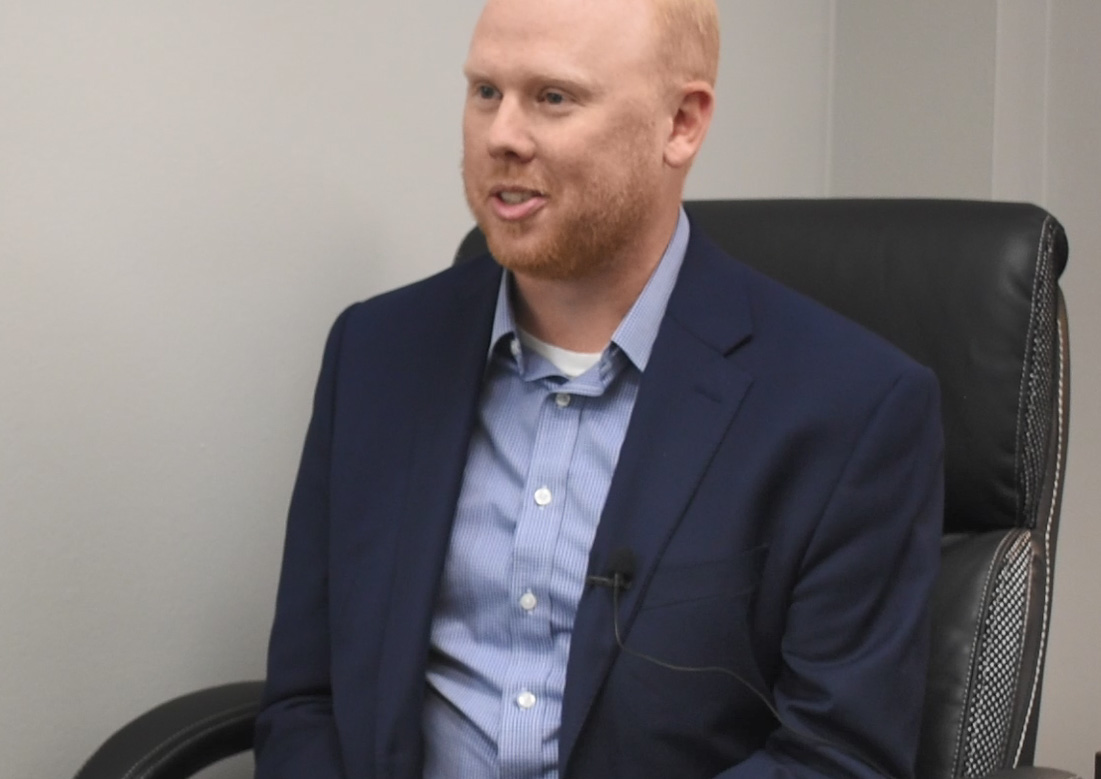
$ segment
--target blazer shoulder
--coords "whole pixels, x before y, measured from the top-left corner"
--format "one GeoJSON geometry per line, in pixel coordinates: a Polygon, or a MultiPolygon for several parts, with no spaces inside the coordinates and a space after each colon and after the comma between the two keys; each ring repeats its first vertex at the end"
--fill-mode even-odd
{"type": "Polygon", "coordinates": [[[490,325],[500,281],[500,268],[488,255],[350,305],[343,310],[332,325],[326,345],[322,370],[336,371],[345,379],[371,374],[407,375],[414,369],[426,371],[432,362],[457,349],[474,349],[480,339],[488,343],[490,325]]]}

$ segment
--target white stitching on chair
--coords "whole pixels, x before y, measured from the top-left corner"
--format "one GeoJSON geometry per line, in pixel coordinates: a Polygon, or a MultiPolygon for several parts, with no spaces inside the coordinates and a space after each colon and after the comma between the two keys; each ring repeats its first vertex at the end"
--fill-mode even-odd
{"type": "Polygon", "coordinates": [[[1057,316],[1059,367],[1057,383],[1057,430],[1055,470],[1051,504],[1049,509],[1044,539],[1045,587],[1040,642],[1036,674],[1035,674],[1024,724],[1012,767],[1017,767],[1024,745],[1029,723],[1032,717],[1045,659],[1053,570],[1050,554],[1051,533],[1055,518],[1054,514],[1059,504],[1058,497],[1061,485],[1064,417],[1065,413],[1064,402],[1065,363],[1063,321],[1057,316]]]}
{"type": "Polygon", "coordinates": [[[1018,689],[1022,657],[1027,630],[1028,594],[1032,577],[1031,569],[1032,543],[1029,530],[1019,529],[1012,533],[1012,542],[999,548],[1001,553],[994,591],[983,613],[980,653],[975,670],[974,700],[970,701],[966,740],[966,758],[962,776],[981,777],[1002,767],[1012,747],[1011,716],[1018,689]]]}

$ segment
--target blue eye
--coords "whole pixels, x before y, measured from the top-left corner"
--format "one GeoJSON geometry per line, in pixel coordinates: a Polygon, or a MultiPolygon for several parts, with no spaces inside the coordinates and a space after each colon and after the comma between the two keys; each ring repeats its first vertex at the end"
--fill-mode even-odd
{"type": "Polygon", "coordinates": [[[551,105],[562,105],[565,101],[565,97],[561,93],[550,91],[543,94],[544,101],[551,105]]]}
{"type": "Polygon", "coordinates": [[[497,95],[497,91],[492,87],[488,85],[479,85],[476,90],[479,97],[486,100],[493,100],[497,95]]]}

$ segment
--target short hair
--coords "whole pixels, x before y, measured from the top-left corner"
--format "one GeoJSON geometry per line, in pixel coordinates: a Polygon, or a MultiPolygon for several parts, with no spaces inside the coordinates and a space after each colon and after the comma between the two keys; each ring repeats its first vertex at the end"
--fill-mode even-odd
{"type": "Polygon", "coordinates": [[[654,7],[658,38],[657,54],[669,72],[669,76],[676,79],[702,80],[714,87],[717,78],[720,46],[720,27],[716,0],[652,0],[654,7]]]}

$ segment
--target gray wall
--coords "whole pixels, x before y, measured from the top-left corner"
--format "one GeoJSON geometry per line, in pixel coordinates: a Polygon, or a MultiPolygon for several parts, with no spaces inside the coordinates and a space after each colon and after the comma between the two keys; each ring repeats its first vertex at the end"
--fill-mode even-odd
{"type": "MultiPolygon", "coordinates": [[[[324,333],[342,305],[443,268],[468,221],[458,179],[461,60],[477,11],[475,2],[363,3],[331,0],[319,8],[281,0],[152,4],[135,0],[0,0],[0,632],[0,749],[8,776],[66,776],[120,722],[165,698],[205,684],[261,675],[285,511],[324,333]]],[[[1101,292],[1099,194],[1101,8],[1092,0],[984,0],[887,5],[876,0],[723,0],[725,47],[717,121],[690,183],[689,196],[931,195],[1031,199],[1049,206],[1067,223],[1073,256],[1065,281],[1072,318],[1074,372],[1071,452],[1040,745],[1041,759],[1086,773],[1101,730],[1101,672],[1096,668],[1097,620],[1091,613],[1100,530],[1087,522],[1101,488],[1089,475],[1101,458],[1101,414],[1086,400],[1101,391],[1101,357],[1087,338],[1101,323],[1090,298],[1101,292]]],[[[245,777],[248,763],[240,760],[210,775],[245,777]]]]}

